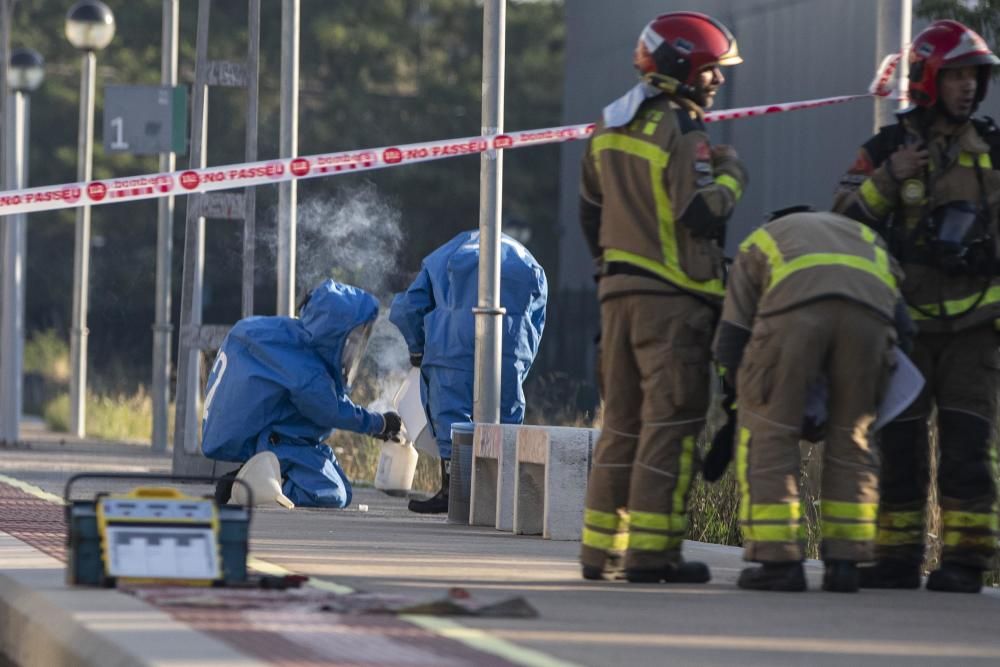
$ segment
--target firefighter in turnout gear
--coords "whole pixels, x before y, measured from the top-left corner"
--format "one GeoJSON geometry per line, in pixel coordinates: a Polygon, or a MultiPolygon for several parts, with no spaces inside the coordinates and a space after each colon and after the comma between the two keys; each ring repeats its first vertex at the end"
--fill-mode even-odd
{"type": "Polygon", "coordinates": [[[879,433],[882,467],[876,563],[862,572],[862,587],[916,588],[920,585],[929,479],[929,417],[935,413],[939,447],[938,485],[942,523],[942,566],[927,578],[928,590],[979,592],[982,572],[994,556],[997,529],[996,492],[992,471],[991,437],[996,419],[1000,375],[997,324],[1000,313],[997,231],[1000,191],[1000,132],[992,121],[971,118],[986,93],[992,67],[1000,62],[977,33],[954,21],[936,21],[918,35],[909,49],[911,109],[899,113],[899,123],[885,127],[863,146],[855,163],[840,182],[834,209],[871,226],[888,240],[890,252],[900,261],[907,276],[901,289],[919,330],[912,357],[927,381],[921,396],[896,420],[879,433]]]}
{"type": "MultiPolygon", "coordinates": [[[[895,362],[895,342],[911,328],[897,286],[901,273],[879,237],[866,225],[833,213],[797,212],[778,218],[753,232],[741,245],[729,277],[721,321],[714,346],[715,358],[739,407],[736,434],[736,469],[741,492],[740,514],[746,560],[763,564],[743,570],[738,583],[743,589],[801,591],[807,588],[803,569],[804,515],[799,501],[800,448],[808,396],[824,385],[828,399],[821,504],[825,590],[848,592],[858,591],[858,562],[871,560],[876,532],[877,464],[870,443],[870,429],[895,362]]],[[[719,477],[729,456],[715,475],[705,470],[706,480],[719,477]]]]}
{"type": "Polygon", "coordinates": [[[598,268],[602,334],[600,374],[605,398],[604,426],[596,448],[587,493],[581,559],[585,579],[615,577],[623,564],[625,577],[632,582],[705,582],[711,576],[704,563],[682,562],[681,545],[686,532],[688,491],[699,464],[695,444],[709,404],[710,340],[724,290],[721,243],[727,222],[747,182],[746,171],[731,146],[711,146],[701,118],[724,80],[720,67],[741,63],[734,37],[724,26],[706,15],[681,11],[656,17],[641,33],[634,58],[642,80],[621,98],[607,106],[588,144],[582,168],[581,225],[598,268]]]}

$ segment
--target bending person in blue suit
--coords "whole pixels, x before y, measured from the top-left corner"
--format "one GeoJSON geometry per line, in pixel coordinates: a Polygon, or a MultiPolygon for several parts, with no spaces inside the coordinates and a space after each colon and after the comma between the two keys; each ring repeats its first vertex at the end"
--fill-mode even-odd
{"type": "MultiPolygon", "coordinates": [[[[281,491],[296,506],[342,508],[350,504],[352,493],[351,484],[325,440],[338,428],[386,439],[397,436],[402,422],[396,412],[376,413],[353,404],[348,395],[379,308],[374,298],[361,289],[327,280],[311,291],[300,310],[300,317],[256,316],[240,320],[227,335],[218,354],[207,382],[201,449],[208,458],[243,463],[263,452],[273,453],[280,463],[281,491]]],[[[228,499],[232,478],[217,487],[217,498],[222,502],[228,499]]]]}
{"type": "MultiPolygon", "coordinates": [[[[411,500],[409,510],[420,513],[442,513],[447,511],[451,450],[451,428],[454,423],[471,422],[473,403],[475,324],[473,311],[478,300],[479,232],[475,231],[460,234],[425,258],[420,272],[407,291],[396,296],[390,309],[390,319],[400,330],[408,346],[411,363],[421,368],[421,397],[440,451],[442,471],[442,487],[436,495],[424,501],[411,500]]],[[[501,423],[516,424],[523,423],[525,399],[522,387],[537,353],[544,326],[547,286],[544,270],[524,246],[506,235],[501,236],[501,306],[507,310],[503,318],[501,373],[501,423]]]]}

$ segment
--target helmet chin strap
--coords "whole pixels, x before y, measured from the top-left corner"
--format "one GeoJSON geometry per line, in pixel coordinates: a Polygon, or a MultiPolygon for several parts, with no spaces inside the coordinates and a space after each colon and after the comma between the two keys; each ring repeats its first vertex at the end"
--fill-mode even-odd
{"type": "Polygon", "coordinates": [[[665,92],[670,95],[678,95],[689,99],[701,106],[700,102],[697,99],[697,90],[692,86],[680,82],[676,79],[656,72],[650,72],[643,75],[643,80],[648,84],[665,92]]]}

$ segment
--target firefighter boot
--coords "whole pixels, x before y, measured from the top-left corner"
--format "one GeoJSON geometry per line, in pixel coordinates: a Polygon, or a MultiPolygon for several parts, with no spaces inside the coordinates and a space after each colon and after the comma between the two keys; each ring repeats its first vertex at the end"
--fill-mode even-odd
{"type": "Polygon", "coordinates": [[[622,554],[608,554],[604,567],[598,567],[590,565],[582,565],[582,577],[587,580],[619,580],[624,578],[623,559],[622,554]]]}
{"type": "Polygon", "coordinates": [[[845,592],[851,593],[859,591],[859,570],[856,562],[844,560],[829,560],[824,563],[825,567],[822,589],[829,592],[845,592]]]}
{"type": "Polygon", "coordinates": [[[413,512],[423,514],[439,514],[448,512],[449,498],[450,474],[450,460],[441,459],[441,474],[442,482],[441,489],[433,496],[424,500],[410,500],[408,504],[408,509],[413,512]]]}
{"type": "Polygon", "coordinates": [[[741,573],[737,583],[740,588],[751,590],[788,592],[801,592],[807,589],[802,562],[783,562],[765,563],[757,567],[746,568],[741,573]]]}
{"type": "Polygon", "coordinates": [[[940,569],[931,572],[925,585],[928,590],[942,592],[973,593],[979,593],[982,586],[982,569],[954,563],[945,562],[940,569]]]}
{"type": "Polygon", "coordinates": [[[920,564],[899,559],[884,558],[877,561],[873,564],[862,566],[858,568],[860,576],[860,588],[886,589],[916,589],[920,587],[920,564]]]}
{"type": "Polygon", "coordinates": [[[710,571],[707,565],[701,562],[692,561],[666,566],[665,568],[652,570],[631,568],[625,570],[624,577],[631,583],[707,583],[711,577],[710,571]]]}

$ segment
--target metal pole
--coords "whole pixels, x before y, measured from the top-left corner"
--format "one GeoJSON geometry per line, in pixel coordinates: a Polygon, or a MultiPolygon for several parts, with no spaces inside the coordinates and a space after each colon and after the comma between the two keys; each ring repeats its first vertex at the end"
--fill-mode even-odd
{"type": "MultiPolygon", "coordinates": [[[[890,26],[894,26],[892,5],[895,0],[877,0],[876,13],[876,41],[874,57],[874,67],[878,67],[883,57],[895,48],[896,37],[890,26]]],[[[874,102],[873,125],[873,134],[878,132],[881,127],[892,122],[893,110],[891,100],[875,97],[874,102]]]]}
{"type": "Polygon", "coordinates": [[[900,97],[899,102],[899,108],[902,109],[909,105],[908,93],[909,83],[909,72],[908,53],[907,51],[911,41],[912,21],[912,0],[901,0],[900,46],[901,57],[899,67],[899,93],[900,97]]]}
{"type": "MultiPolygon", "coordinates": [[[[16,215],[15,231],[17,242],[16,280],[17,284],[16,304],[15,339],[17,346],[15,357],[17,365],[15,390],[16,402],[16,414],[20,417],[23,413],[23,368],[25,333],[25,303],[27,232],[26,228],[27,213],[16,215]]],[[[30,120],[31,98],[30,94],[23,94],[19,111],[22,142],[20,149],[21,179],[18,187],[23,188],[29,186],[29,169],[31,125],[30,120]]]]}
{"type": "MultiPolygon", "coordinates": [[[[13,443],[19,441],[19,426],[22,404],[22,394],[24,299],[24,214],[8,216],[3,219],[3,264],[0,342],[3,358],[0,386],[0,442],[13,443]]],[[[26,161],[27,139],[26,129],[27,97],[23,92],[14,92],[11,96],[13,103],[7,116],[6,189],[20,189],[26,186],[26,161]]]]}
{"type": "MultiPolygon", "coordinates": [[[[474,309],[476,325],[474,401],[473,399],[473,418],[475,422],[500,423],[500,371],[503,309],[500,303],[500,267],[499,254],[501,239],[500,219],[502,198],[502,151],[488,150],[481,157],[480,206],[480,251],[478,297],[478,307],[474,309]]],[[[504,90],[505,20],[506,0],[484,0],[482,135],[492,135],[501,132],[503,125],[504,90]]]]}
{"type": "MultiPolygon", "coordinates": [[[[280,157],[285,158],[297,156],[299,70],[300,0],[282,0],[281,51],[280,157]]],[[[279,184],[279,211],[277,249],[277,315],[290,316],[294,314],[296,282],[296,227],[297,183],[293,180],[279,184]]]]}
{"type": "MultiPolygon", "coordinates": [[[[15,247],[13,237],[14,217],[0,217],[0,235],[2,242],[2,295],[2,309],[0,315],[0,370],[0,440],[12,440],[17,438],[17,424],[12,424],[8,408],[12,407],[9,392],[10,374],[14,369],[11,357],[15,356],[13,336],[13,324],[12,301],[9,283],[13,273],[15,247]]],[[[0,120],[0,185],[9,190],[17,175],[7,160],[12,160],[14,152],[11,148],[14,137],[11,120],[14,101],[7,84],[7,71],[10,58],[10,23],[12,16],[12,6],[9,0],[0,0],[0,120]]]]}
{"type": "MultiPolygon", "coordinates": [[[[91,229],[90,207],[85,205],[77,208],[75,233],[73,303],[71,335],[71,385],[70,389],[71,433],[81,438],[85,436],[86,408],[87,345],[88,335],[87,323],[91,229]]],[[[96,55],[89,50],[82,55],[81,89],[78,141],[78,164],[77,181],[90,182],[92,175],[92,162],[96,55]]]]}
{"type": "Polygon", "coordinates": [[[0,55],[3,65],[0,69],[0,136],[3,140],[0,144],[0,182],[6,186],[7,171],[6,150],[9,140],[6,130],[10,107],[13,103],[7,83],[7,71],[10,58],[10,26],[12,19],[12,0],[0,0],[0,55]]]}
{"type": "MultiPolygon", "coordinates": [[[[246,67],[247,74],[246,91],[246,104],[247,112],[245,134],[245,157],[248,162],[257,161],[258,151],[260,32],[260,0],[248,0],[248,43],[246,67]]],[[[249,187],[244,190],[242,310],[242,318],[254,315],[255,259],[256,225],[256,187],[249,187]]]]}
{"type": "MultiPolygon", "coordinates": [[[[156,284],[155,303],[155,321],[153,326],[152,395],[153,420],[151,439],[153,452],[166,452],[168,438],[168,419],[170,396],[169,383],[171,364],[170,350],[173,327],[171,323],[171,280],[174,216],[175,204],[173,196],[158,199],[156,284]]],[[[164,86],[176,86],[178,81],[178,48],[179,0],[164,0],[162,19],[161,82],[164,86]]],[[[159,155],[160,173],[175,171],[176,157],[173,152],[159,155]]]]}

